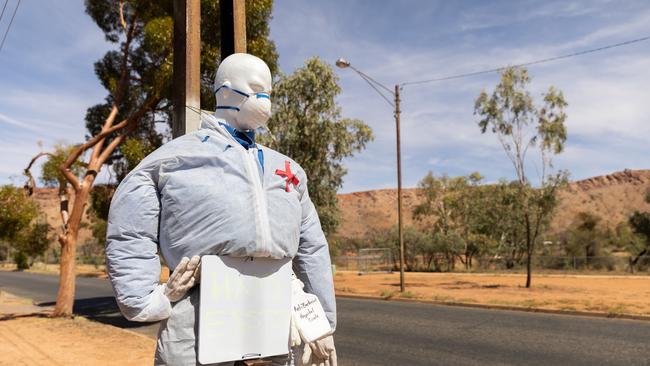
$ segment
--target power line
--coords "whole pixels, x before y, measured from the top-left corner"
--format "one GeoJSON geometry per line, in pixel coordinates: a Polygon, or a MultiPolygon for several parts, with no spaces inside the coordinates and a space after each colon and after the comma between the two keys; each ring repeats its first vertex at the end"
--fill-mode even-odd
{"type": "Polygon", "coordinates": [[[389,88],[379,82],[368,75],[357,69],[352,66],[350,66],[350,67],[363,77],[376,84],[385,90],[392,95],[394,95],[394,92],[389,88]]]}
{"type": "MultiPolygon", "coordinates": [[[[386,97],[384,93],[377,88],[370,80],[374,81],[374,79],[372,79],[363,73],[359,72],[359,75],[385,100],[391,107],[395,107],[395,105],[386,97]]],[[[383,85],[375,81],[378,85],[385,88],[383,85]]]]}
{"type": "Polygon", "coordinates": [[[9,32],[13,23],[15,17],[19,6],[21,2],[21,0],[18,0],[18,2],[15,8],[11,19],[4,36],[1,43],[0,44],[0,51],[1,51],[6,39],[9,32]]]}
{"type": "Polygon", "coordinates": [[[5,0],[5,4],[4,5],[1,13],[0,14],[0,21],[1,21],[3,16],[9,0],[5,0]]]}
{"type": "MultiPolygon", "coordinates": [[[[521,67],[539,64],[573,57],[597,52],[609,49],[628,45],[644,41],[649,40],[650,36],[643,37],[618,43],[572,53],[528,62],[512,65],[512,67],[521,67]]],[[[402,83],[401,86],[410,85],[416,85],[449,80],[462,78],[497,72],[502,71],[509,66],[502,66],[497,68],[466,73],[453,75],[442,77],[402,83]]]]}

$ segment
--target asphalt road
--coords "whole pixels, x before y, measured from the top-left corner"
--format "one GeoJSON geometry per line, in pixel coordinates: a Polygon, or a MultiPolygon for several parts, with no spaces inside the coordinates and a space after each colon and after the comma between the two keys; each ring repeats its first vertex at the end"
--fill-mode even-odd
{"type": "MultiPolygon", "coordinates": [[[[341,366],[392,365],[409,366],[424,365],[650,365],[650,323],[639,321],[591,318],[507,311],[438,306],[425,304],[338,298],[338,329],[335,337],[341,366]]],[[[90,278],[78,278],[76,311],[96,320],[128,328],[155,337],[157,325],[128,322],[119,315],[112,294],[110,284],[105,280],[90,278]]],[[[47,304],[55,300],[58,277],[14,272],[0,272],[0,289],[31,298],[40,303],[47,304]]]]}

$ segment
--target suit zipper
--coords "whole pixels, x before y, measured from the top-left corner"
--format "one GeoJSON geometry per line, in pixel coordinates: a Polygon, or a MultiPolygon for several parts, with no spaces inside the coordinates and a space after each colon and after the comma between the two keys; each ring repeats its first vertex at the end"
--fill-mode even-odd
{"type": "Polygon", "coordinates": [[[259,224],[259,230],[255,230],[258,241],[257,245],[260,250],[261,254],[268,256],[271,254],[270,246],[271,234],[270,225],[268,215],[268,205],[258,170],[257,169],[257,162],[252,152],[257,152],[257,148],[247,150],[237,142],[223,126],[217,124],[218,127],[227,138],[232,141],[232,146],[244,154],[245,169],[252,182],[255,199],[254,207],[256,214],[256,218],[259,224]]]}
{"type": "Polygon", "coordinates": [[[257,217],[260,226],[259,239],[259,246],[261,254],[267,256],[271,254],[270,246],[269,242],[271,237],[268,213],[268,205],[262,184],[260,175],[257,168],[257,163],[253,154],[258,149],[252,149],[246,150],[242,148],[242,150],[246,156],[245,160],[248,174],[252,181],[256,203],[255,206],[257,217]]]}

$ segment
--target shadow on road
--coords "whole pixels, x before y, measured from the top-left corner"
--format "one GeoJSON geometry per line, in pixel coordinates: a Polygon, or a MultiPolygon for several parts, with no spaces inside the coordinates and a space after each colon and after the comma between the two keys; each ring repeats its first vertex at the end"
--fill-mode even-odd
{"type": "MultiPolygon", "coordinates": [[[[154,322],[136,322],[128,321],[120,312],[118,306],[114,297],[108,296],[103,297],[99,297],[80,299],[76,299],[73,306],[73,313],[76,315],[80,315],[101,323],[107,324],[122,328],[137,328],[149,326],[156,323],[154,322]]],[[[37,305],[42,307],[55,305],[55,302],[45,302],[37,304],[37,305]]]]}

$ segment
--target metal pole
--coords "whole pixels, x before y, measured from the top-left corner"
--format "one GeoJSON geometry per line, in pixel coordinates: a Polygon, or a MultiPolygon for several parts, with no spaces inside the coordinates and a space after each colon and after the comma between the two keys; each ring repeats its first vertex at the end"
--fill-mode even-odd
{"type": "Polygon", "coordinates": [[[172,126],[172,134],[174,138],[198,129],[200,124],[200,116],[196,111],[200,109],[200,49],[201,45],[200,34],[200,0],[174,0],[174,38],[173,42],[174,52],[173,77],[173,92],[172,100],[174,107],[172,126]]]}
{"type": "Polygon", "coordinates": [[[400,291],[405,292],[404,270],[405,262],[405,250],[403,238],[402,202],[402,186],[401,163],[401,147],[400,124],[400,87],[399,84],[395,86],[395,111],[396,133],[397,167],[398,191],[398,229],[400,252],[400,291]]]}
{"type": "Polygon", "coordinates": [[[220,46],[221,50],[221,58],[222,60],[234,53],[246,53],[246,23],[245,0],[222,0],[220,3],[220,8],[221,42],[220,46]]]}

